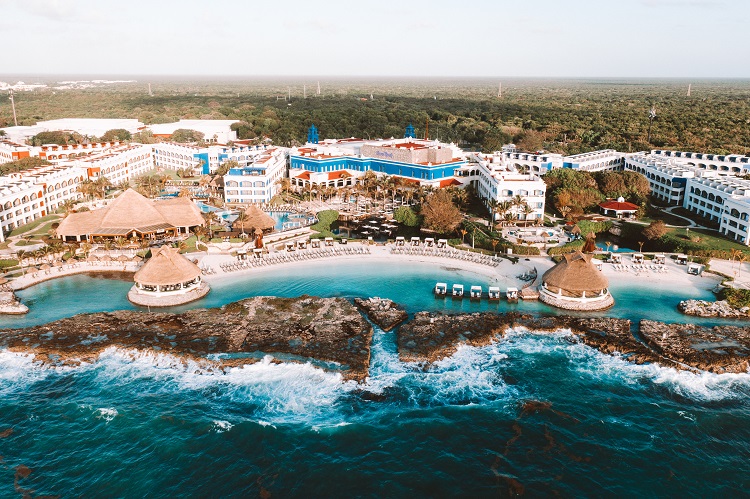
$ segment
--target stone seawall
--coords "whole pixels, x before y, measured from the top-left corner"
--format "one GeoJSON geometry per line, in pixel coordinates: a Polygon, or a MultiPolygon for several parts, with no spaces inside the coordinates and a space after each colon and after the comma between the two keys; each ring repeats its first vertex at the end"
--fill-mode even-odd
{"type": "Polygon", "coordinates": [[[539,292],[539,300],[546,304],[559,308],[567,310],[580,311],[598,311],[608,309],[614,305],[614,300],[611,294],[608,294],[604,299],[598,300],[588,300],[584,302],[564,300],[543,291],[539,292]]]}

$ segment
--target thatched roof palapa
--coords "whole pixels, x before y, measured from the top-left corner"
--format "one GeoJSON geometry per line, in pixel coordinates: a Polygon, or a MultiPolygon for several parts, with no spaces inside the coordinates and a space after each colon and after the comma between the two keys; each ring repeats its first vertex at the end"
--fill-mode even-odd
{"type": "Polygon", "coordinates": [[[233,224],[233,228],[240,228],[244,229],[251,228],[265,230],[274,228],[276,223],[274,219],[255,205],[251,205],[245,210],[246,220],[243,222],[235,221],[233,224]]]}
{"type": "Polygon", "coordinates": [[[61,236],[97,235],[118,236],[126,236],[132,232],[146,233],[179,227],[193,227],[204,223],[200,209],[187,198],[179,197],[167,200],[157,201],[149,200],[134,190],[129,188],[106,207],[98,210],[70,214],[61,222],[56,233],[61,236]]]}
{"type": "Polygon", "coordinates": [[[134,281],[142,285],[156,286],[172,285],[191,281],[201,275],[201,271],[199,267],[180,254],[178,249],[167,246],[162,246],[154,251],[152,256],[134,276],[134,281]]]}
{"type": "Polygon", "coordinates": [[[591,263],[592,255],[578,252],[566,254],[561,262],[547,271],[542,277],[542,281],[549,287],[557,288],[571,293],[578,294],[585,292],[589,295],[597,293],[604,289],[608,288],[608,279],[591,263]]]}

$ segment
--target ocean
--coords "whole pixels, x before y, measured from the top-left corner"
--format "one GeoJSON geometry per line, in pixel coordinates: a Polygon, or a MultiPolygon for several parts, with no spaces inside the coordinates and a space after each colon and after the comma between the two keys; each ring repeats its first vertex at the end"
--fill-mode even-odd
{"type": "MultiPolygon", "coordinates": [[[[484,347],[462,347],[453,355],[429,367],[400,362],[396,350],[396,333],[375,329],[369,380],[361,385],[343,381],[339,373],[324,371],[309,364],[276,364],[271,359],[224,373],[207,371],[155,352],[136,354],[110,347],[95,364],[52,370],[35,365],[31,356],[0,352],[0,497],[38,496],[85,497],[379,497],[559,495],[568,496],[707,496],[744,495],[750,484],[750,375],[697,374],[651,365],[638,366],[580,344],[564,330],[550,335],[511,330],[503,340],[484,347]]],[[[430,292],[436,280],[482,285],[480,276],[451,269],[412,263],[373,269],[357,262],[332,265],[329,272],[291,267],[268,274],[219,282],[200,306],[216,306],[252,295],[382,296],[399,301],[411,312],[421,310],[464,311],[510,307],[542,313],[554,313],[542,304],[494,305],[435,300],[430,292]]],[[[44,283],[19,293],[33,311],[24,319],[2,318],[2,328],[42,322],[84,311],[131,308],[124,298],[129,282],[77,276],[44,283]]],[[[626,287],[611,283],[617,305],[604,315],[686,322],[674,309],[680,298],[709,298],[699,289],[655,290],[639,285],[626,287]]]]}

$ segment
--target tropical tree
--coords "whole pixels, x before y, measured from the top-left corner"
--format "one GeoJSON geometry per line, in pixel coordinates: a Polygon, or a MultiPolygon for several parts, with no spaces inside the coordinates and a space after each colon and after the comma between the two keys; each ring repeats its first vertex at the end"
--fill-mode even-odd
{"type": "Polygon", "coordinates": [[[247,221],[248,217],[245,211],[243,210],[239,212],[239,213],[233,224],[233,228],[234,228],[234,224],[239,224],[241,228],[241,231],[243,238],[245,234],[244,227],[244,223],[247,221]]]}
{"type": "Polygon", "coordinates": [[[426,199],[422,206],[421,211],[423,218],[425,227],[440,233],[446,234],[454,231],[461,222],[462,218],[461,211],[454,205],[451,194],[444,190],[439,190],[430,194],[426,199]]]}

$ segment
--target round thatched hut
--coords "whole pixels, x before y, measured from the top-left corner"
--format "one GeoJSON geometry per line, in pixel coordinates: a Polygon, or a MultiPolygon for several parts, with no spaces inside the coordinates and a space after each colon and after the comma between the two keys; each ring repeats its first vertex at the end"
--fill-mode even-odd
{"type": "Polygon", "coordinates": [[[239,230],[252,235],[255,229],[259,229],[264,232],[272,230],[275,227],[276,221],[269,215],[256,206],[251,204],[244,212],[244,220],[235,220],[232,226],[233,230],[239,230]]]}
{"type": "Polygon", "coordinates": [[[608,289],[608,280],[592,263],[592,255],[579,252],[565,254],[563,260],[543,274],[542,284],[539,290],[539,299],[545,303],[562,309],[587,311],[607,309],[615,303],[608,289]]]}
{"type": "Polygon", "coordinates": [[[163,246],[153,251],[152,256],[134,276],[135,284],[128,293],[128,299],[137,305],[158,307],[163,306],[172,306],[187,303],[203,297],[209,292],[210,288],[201,278],[201,269],[195,264],[180,254],[178,249],[167,246],[163,246]]]}

